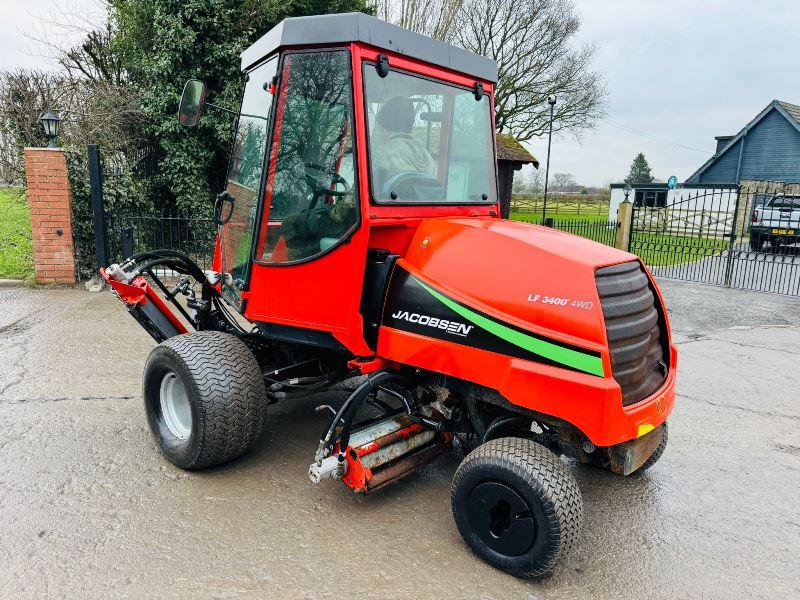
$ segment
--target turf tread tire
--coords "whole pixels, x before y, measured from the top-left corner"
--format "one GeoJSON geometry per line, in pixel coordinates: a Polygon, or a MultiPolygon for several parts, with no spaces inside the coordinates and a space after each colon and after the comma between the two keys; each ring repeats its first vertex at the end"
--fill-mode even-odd
{"type": "Polygon", "coordinates": [[[171,337],[152,351],[146,364],[144,378],[145,402],[151,429],[162,451],[171,462],[184,469],[202,469],[222,464],[243,455],[260,439],[265,415],[266,393],[261,371],[251,350],[235,336],[217,331],[201,331],[171,337]],[[192,405],[193,427],[190,438],[182,445],[168,439],[170,434],[158,423],[159,415],[157,393],[158,387],[147,380],[162,371],[166,364],[182,375],[192,405]]]}
{"type": "Polygon", "coordinates": [[[452,509],[458,529],[474,553],[494,566],[521,578],[534,578],[548,575],[557,563],[577,544],[583,520],[583,501],[577,482],[568,468],[557,455],[543,446],[529,439],[508,437],[495,439],[483,444],[469,454],[457,469],[451,488],[452,509]],[[548,535],[544,551],[536,554],[511,557],[488,556],[480,547],[476,548],[470,542],[467,535],[469,528],[466,515],[457,506],[459,487],[474,469],[493,470],[499,474],[506,472],[516,476],[516,482],[522,482],[529,487],[541,504],[546,516],[545,523],[537,523],[537,527],[546,527],[548,535]]]}

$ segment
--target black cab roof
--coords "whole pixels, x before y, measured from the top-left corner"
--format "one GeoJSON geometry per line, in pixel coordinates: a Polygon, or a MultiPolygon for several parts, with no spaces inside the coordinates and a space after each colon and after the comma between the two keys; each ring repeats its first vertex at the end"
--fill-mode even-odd
{"type": "Polygon", "coordinates": [[[361,13],[347,13],[289,18],[284,20],[268,32],[241,54],[241,65],[243,70],[247,70],[280,48],[292,46],[303,46],[359,42],[401,54],[493,83],[497,83],[498,69],[495,61],[457,47],[382,21],[374,17],[361,13]]]}

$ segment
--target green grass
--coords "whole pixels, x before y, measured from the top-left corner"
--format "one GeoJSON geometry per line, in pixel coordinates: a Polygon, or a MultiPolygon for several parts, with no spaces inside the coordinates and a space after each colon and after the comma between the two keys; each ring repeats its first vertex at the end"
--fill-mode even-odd
{"type": "MultiPolygon", "coordinates": [[[[579,213],[554,213],[548,210],[547,215],[548,218],[553,218],[557,221],[579,221],[604,222],[608,221],[608,207],[602,214],[579,213]]],[[[519,211],[512,211],[509,219],[540,223],[541,219],[541,212],[519,211]]]]}
{"type": "MultiPolygon", "coordinates": [[[[728,239],[718,239],[644,233],[635,233],[630,249],[632,253],[639,255],[648,266],[668,266],[695,262],[715,255],[727,249],[730,243],[728,239]]],[[[552,213],[548,212],[548,217],[554,218],[556,228],[609,245],[613,245],[615,234],[601,224],[607,222],[607,214],[599,215],[568,213],[552,213]]],[[[510,214],[510,219],[536,223],[541,223],[541,213],[515,211],[510,214]]]]}
{"type": "Polygon", "coordinates": [[[668,266],[696,262],[718,254],[729,248],[730,240],[724,239],[701,238],[639,233],[634,233],[630,251],[640,256],[647,266],[668,266]]]}
{"type": "Polygon", "coordinates": [[[33,273],[33,252],[29,211],[26,199],[23,193],[17,189],[0,188],[0,278],[21,279],[29,278],[33,273]]]}

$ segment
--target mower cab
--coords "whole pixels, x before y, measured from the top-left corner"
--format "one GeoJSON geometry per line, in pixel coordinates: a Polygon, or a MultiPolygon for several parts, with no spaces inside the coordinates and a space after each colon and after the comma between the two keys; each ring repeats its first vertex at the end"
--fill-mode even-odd
{"type": "MultiPolygon", "coordinates": [[[[677,353],[670,339],[668,318],[655,282],[637,257],[567,233],[499,218],[494,116],[495,62],[358,13],[287,19],[241,54],[245,81],[225,190],[216,198],[215,217],[219,224],[212,273],[202,273],[188,257],[165,251],[147,252],[106,270],[106,276],[134,315],[160,343],[145,368],[145,399],[153,432],[168,458],[185,469],[217,464],[245,452],[260,429],[264,403],[314,393],[355,374],[369,376],[333,414],[308,473],[313,481],[338,478],[360,493],[373,490],[409,473],[449,449],[454,440],[473,451],[458,470],[453,488],[453,509],[458,527],[471,547],[487,561],[520,576],[545,574],[575,539],[582,515],[578,486],[556,454],[565,454],[625,476],[654,464],[666,445],[666,419],[673,407],[677,353]],[[222,393],[232,408],[249,414],[245,429],[228,432],[241,443],[222,452],[201,436],[204,386],[191,377],[207,377],[198,355],[214,363],[218,377],[232,377],[222,393]],[[156,264],[185,276],[169,291],[154,274],[156,264]],[[143,275],[151,276],[182,314],[180,321],[149,287],[143,275]],[[369,407],[378,415],[363,422],[355,416],[369,407]],[[203,289],[196,295],[187,278],[194,278],[203,289]],[[201,331],[181,336],[183,323],[201,331]]],[[[184,89],[179,118],[188,127],[198,122],[207,104],[205,84],[191,80],[184,89]]]]}

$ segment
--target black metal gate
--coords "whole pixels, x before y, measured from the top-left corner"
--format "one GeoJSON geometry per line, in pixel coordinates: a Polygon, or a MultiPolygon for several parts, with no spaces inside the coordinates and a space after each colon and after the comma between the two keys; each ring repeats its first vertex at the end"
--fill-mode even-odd
{"type": "Polygon", "coordinates": [[[671,192],[662,206],[641,204],[633,206],[630,251],[640,256],[656,276],[789,295],[800,295],[800,231],[792,226],[783,227],[777,222],[765,230],[758,221],[760,212],[777,198],[786,197],[798,192],[793,185],[773,182],[761,182],[752,185],[705,188],[680,188],[671,192]]]}
{"type": "Polygon", "coordinates": [[[157,249],[170,249],[182,251],[190,256],[204,269],[210,269],[216,233],[216,227],[210,215],[188,216],[168,210],[161,203],[154,181],[157,162],[151,153],[146,151],[123,162],[106,165],[98,146],[91,144],[88,148],[88,169],[91,192],[92,222],[94,233],[94,267],[99,268],[120,261],[137,253],[157,249]],[[125,177],[136,182],[135,186],[145,199],[146,210],[129,206],[109,206],[106,195],[116,180],[125,177]]]}

